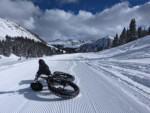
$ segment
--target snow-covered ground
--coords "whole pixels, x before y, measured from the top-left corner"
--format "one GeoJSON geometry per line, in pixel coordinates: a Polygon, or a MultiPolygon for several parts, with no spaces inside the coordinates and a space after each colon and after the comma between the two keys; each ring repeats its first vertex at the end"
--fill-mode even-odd
{"type": "Polygon", "coordinates": [[[35,92],[30,89],[30,84],[33,80],[36,72],[38,69],[38,59],[34,59],[19,61],[12,60],[11,65],[4,69],[1,68],[1,67],[6,65],[8,61],[1,58],[0,61],[4,63],[0,66],[0,113],[25,113],[29,112],[38,113],[44,112],[42,113],[149,113],[150,111],[150,52],[150,36],[146,37],[138,40],[124,45],[122,46],[96,53],[75,54],[57,55],[52,56],[43,58],[49,66],[52,72],[57,71],[61,71],[69,73],[75,76],[76,79],[75,82],[80,88],[80,94],[76,98],[67,100],[58,97],[52,94],[48,89],[45,81],[39,80],[44,84],[44,89],[40,92],[35,92]]]}

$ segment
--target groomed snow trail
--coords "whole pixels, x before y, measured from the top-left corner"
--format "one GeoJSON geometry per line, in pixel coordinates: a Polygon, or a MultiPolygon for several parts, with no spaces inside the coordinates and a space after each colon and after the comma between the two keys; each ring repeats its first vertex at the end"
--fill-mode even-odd
{"type": "Polygon", "coordinates": [[[45,58],[46,63],[48,64],[52,72],[57,71],[61,71],[69,73],[74,75],[76,79],[75,82],[80,88],[80,94],[76,98],[67,100],[58,97],[52,94],[48,89],[45,81],[39,80],[44,84],[44,89],[40,92],[35,92],[30,89],[30,84],[33,80],[36,72],[38,68],[38,60],[33,60],[29,62],[21,63],[17,65],[11,67],[4,70],[0,70],[0,113],[149,113],[150,111],[145,107],[137,102],[127,95],[118,87],[107,79],[107,73],[101,71],[89,66],[78,59],[74,59],[72,56],[66,55],[61,55],[56,58],[57,59],[49,57],[45,58]]]}

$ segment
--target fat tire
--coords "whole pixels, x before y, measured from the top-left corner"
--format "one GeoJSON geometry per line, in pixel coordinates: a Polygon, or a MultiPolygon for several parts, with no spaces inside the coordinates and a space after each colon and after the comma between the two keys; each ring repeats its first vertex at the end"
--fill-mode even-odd
{"type": "Polygon", "coordinates": [[[73,75],[66,73],[58,71],[55,71],[53,74],[53,78],[64,80],[72,82],[76,79],[75,78],[73,75]]]}
{"type": "Polygon", "coordinates": [[[55,80],[52,82],[48,82],[48,89],[54,94],[58,96],[63,98],[70,99],[75,97],[79,94],[80,90],[78,86],[74,83],[69,81],[61,80],[57,80],[59,81],[55,80]],[[74,89],[74,91],[70,92],[68,92],[64,90],[60,90],[60,89],[55,87],[53,84],[53,82],[57,82],[55,83],[59,82],[57,83],[64,82],[68,85],[74,89]]]}

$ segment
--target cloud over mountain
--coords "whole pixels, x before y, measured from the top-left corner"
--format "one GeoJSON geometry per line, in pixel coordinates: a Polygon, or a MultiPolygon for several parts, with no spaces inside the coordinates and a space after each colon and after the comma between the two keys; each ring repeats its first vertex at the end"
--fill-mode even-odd
{"type": "Polygon", "coordinates": [[[149,13],[150,7],[150,2],[145,3],[145,4],[132,7],[131,8],[128,2],[126,2],[118,3],[111,7],[106,9],[101,12],[97,12],[96,14],[91,14],[93,13],[84,10],[80,10],[77,14],[73,14],[75,13],[69,11],[67,12],[63,10],[59,9],[48,9],[44,11],[43,11],[37,6],[30,1],[22,0],[24,1],[14,0],[0,0],[0,17],[15,21],[16,22],[33,31],[40,35],[45,40],[59,39],[66,38],[89,38],[93,39],[103,37],[107,35],[115,35],[115,33],[120,33],[123,28],[124,27],[128,27],[129,23],[132,18],[136,18],[137,24],[145,26],[150,25],[150,17],[149,13]]]}

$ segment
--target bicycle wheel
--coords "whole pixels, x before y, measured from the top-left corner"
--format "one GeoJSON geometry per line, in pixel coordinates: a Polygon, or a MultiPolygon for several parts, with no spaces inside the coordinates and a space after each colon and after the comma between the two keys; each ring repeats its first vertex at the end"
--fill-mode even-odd
{"type": "Polygon", "coordinates": [[[53,78],[58,78],[59,79],[68,81],[72,82],[76,79],[75,78],[74,76],[67,73],[62,72],[58,71],[55,71],[53,74],[53,78]]]}
{"type": "Polygon", "coordinates": [[[57,80],[53,80],[53,82],[49,81],[51,82],[48,82],[48,89],[54,94],[58,96],[63,98],[70,99],[75,97],[79,94],[80,90],[78,86],[76,84],[69,81],[58,79],[57,80]]]}

